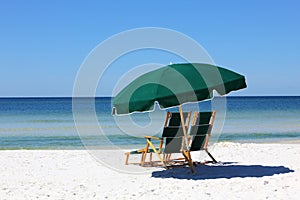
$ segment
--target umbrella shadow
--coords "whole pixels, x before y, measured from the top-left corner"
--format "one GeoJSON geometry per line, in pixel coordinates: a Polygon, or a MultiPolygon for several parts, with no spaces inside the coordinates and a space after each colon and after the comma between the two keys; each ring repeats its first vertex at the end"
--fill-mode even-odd
{"type": "Polygon", "coordinates": [[[252,165],[239,165],[232,163],[224,163],[220,165],[199,165],[194,167],[194,174],[191,173],[189,167],[177,167],[166,170],[160,171],[156,171],[152,172],[152,177],[157,178],[165,178],[188,179],[197,180],[208,179],[214,179],[225,178],[229,179],[232,178],[236,178],[257,177],[272,176],[276,174],[282,174],[294,172],[294,170],[288,168],[283,166],[274,166],[252,165]]]}

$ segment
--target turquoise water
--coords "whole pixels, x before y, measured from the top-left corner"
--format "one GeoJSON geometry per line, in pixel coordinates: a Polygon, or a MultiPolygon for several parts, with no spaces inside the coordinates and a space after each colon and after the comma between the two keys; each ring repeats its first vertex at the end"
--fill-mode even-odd
{"type": "MultiPolygon", "coordinates": [[[[83,145],[76,130],[72,112],[72,98],[0,98],[0,149],[73,149],[82,148],[83,145]]],[[[227,97],[227,109],[225,121],[219,140],[224,141],[230,141],[251,142],[293,140],[300,139],[300,97],[227,97]]],[[[118,129],[111,114],[111,98],[96,98],[95,106],[102,129],[105,130],[106,136],[110,142],[116,145],[125,145],[134,146],[146,143],[143,138],[133,137],[123,133],[122,130],[118,129]]],[[[93,146],[107,145],[107,141],[104,136],[87,135],[84,138],[86,144],[93,146]]],[[[146,125],[149,119],[146,115],[134,115],[138,123],[146,125]]],[[[200,103],[200,108],[205,110],[210,108],[210,102],[200,103]]],[[[86,122],[86,130],[95,125],[86,122]]]]}

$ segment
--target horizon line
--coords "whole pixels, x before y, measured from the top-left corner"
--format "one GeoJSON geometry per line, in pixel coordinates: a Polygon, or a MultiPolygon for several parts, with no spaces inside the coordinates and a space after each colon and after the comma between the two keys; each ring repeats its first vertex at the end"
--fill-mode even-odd
{"type": "MultiPolygon", "coordinates": [[[[0,98],[113,98],[113,96],[80,96],[76,97],[72,96],[3,96],[1,97],[0,95],[0,98]]],[[[231,95],[233,96],[230,95],[226,96],[222,96],[225,97],[300,97],[300,95],[231,95]]],[[[223,97],[221,96],[215,96],[218,97],[223,97]]]]}

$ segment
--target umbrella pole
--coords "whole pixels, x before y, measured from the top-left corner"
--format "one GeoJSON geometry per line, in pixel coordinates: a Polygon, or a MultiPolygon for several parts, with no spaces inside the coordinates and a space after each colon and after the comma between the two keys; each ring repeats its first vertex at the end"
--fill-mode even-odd
{"type": "Polygon", "coordinates": [[[182,127],[183,129],[184,139],[185,147],[184,146],[183,145],[183,150],[182,148],[183,151],[186,146],[187,148],[188,147],[187,138],[187,134],[186,125],[184,120],[182,107],[183,106],[179,105],[179,109],[181,121],[182,127]]]}
{"type": "Polygon", "coordinates": [[[182,152],[183,156],[188,160],[188,162],[191,172],[194,173],[193,162],[190,154],[188,140],[187,133],[187,129],[184,119],[183,114],[182,107],[183,106],[179,105],[179,109],[181,121],[182,126],[184,135],[184,141],[185,145],[184,146],[186,147],[183,147],[182,152]],[[186,148],[188,149],[185,149],[186,148]]]}

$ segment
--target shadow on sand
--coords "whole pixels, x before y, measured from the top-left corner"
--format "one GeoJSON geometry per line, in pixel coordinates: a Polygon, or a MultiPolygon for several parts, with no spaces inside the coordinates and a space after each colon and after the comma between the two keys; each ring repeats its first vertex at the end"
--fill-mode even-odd
{"type": "Polygon", "coordinates": [[[233,163],[222,163],[224,164],[208,165],[202,165],[194,166],[195,172],[194,174],[191,174],[189,167],[177,167],[166,170],[160,171],[156,171],[152,172],[152,177],[157,178],[168,178],[187,179],[198,180],[205,179],[232,178],[241,177],[239,178],[254,177],[258,177],[271,176],[276,174],[280,174],[289,173],[295,171],[283,166],[273,166],[251,165],[237,165],[233,163]]]}

